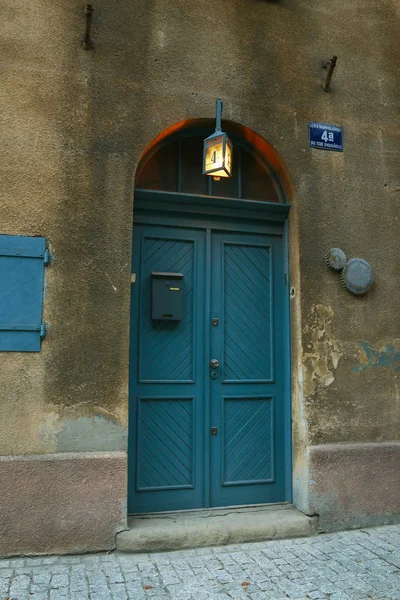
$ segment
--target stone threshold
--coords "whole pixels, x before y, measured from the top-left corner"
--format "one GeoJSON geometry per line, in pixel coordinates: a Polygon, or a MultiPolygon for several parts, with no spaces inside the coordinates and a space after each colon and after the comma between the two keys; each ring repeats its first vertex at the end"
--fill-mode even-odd
{"type": "Polygon", "coordinates": [[[132,516],[128,520],[129,529],[116,535],[116,546],[118,551],[139,553],[156,552],[210,546],[215,546],[247,542],[255,542],[267,540],[310,536],[317,532],[318,517],[305,515],[289,504],[280,504],[233,508],[204,509],[193,511],[174,512],[132,516]]]}

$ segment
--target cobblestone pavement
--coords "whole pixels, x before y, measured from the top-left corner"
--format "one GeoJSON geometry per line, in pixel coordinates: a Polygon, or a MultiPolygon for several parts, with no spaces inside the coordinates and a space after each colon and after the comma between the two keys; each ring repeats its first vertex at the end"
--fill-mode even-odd
{"type": "Polygon", "coordinates": [[[145,555],[123,555],[114,553],[90,555],[8,559],[0,560],[0,600],[202,600],[268,600],[305,599],[356,600],[400,600],[400,525],[316,536],[311,538],[276,541],[145,555]]]}

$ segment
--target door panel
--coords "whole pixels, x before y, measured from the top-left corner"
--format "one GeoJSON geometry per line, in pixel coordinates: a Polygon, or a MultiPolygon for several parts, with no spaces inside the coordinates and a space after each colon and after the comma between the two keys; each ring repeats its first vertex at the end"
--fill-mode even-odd
{"type": "Polygon", "coordinates": [[[212,234],[212,265],[211,306],[212,318],[219,319],[219,326],[211,330],[211,356],[221,362],[217,369],[210,369],[211,397],[211,427],[218,427],[218,435],[211,438],[211,505],[218,506],[275,502],[285,500],[284,457],[283,354],[282,341],[283,315],[283,282],[281,238],[249,234],[224,232],[212,234]]]}
{"type": "Polygon", "coordinates": [[[263,397],[246,398],[238,397],[225,397],[223,405],[223,428],[222,432],[224,449],[223,458],[223,485],[241,485],[245,483],[269,483],[274,481],[273,430],[273,397],[263,397]]]}
{"type": "Polygon", "coordinates": [[[194,488],[194,470],[193,466],[194,446],[194,412],[193,408],[194,398],[161,398],[138,398],[138,409],[137,479],[137,490],[142,491],[190,488],[194,488]]]}
{"type": "Polygon", "coordinates": [[[142,240],[142,255],[143,259],[142,272],[146,274],[141,305],[140,320],[139,361],[139,372],[140,382],[182,382],[194,380],[194,363],[193,359],[194,343],[194,307],[193,286],[195,267],[195,240],[169,239],[144,236],[142,240]],[[181,272],[184,276],[185,313],[183,321],[153,321],[151,317],[151,272],[181,272]]]}
{"type": "Polygon", "coordinates": [[[153,227],[136,225],[134,233],[132,269],[136,276],[136,283],[132,286],[131,329],[130,414],[129,447],[129,512],[150,512],[201,507],[204,502],[204,462],[201,450],[204,446],[204,334],[205,232],[186,229],[153,227]],[[184,318],[180,321],[153,320],[151,312],[152,272],[171,272],[183,274],[184,296],[184,318]]]}
{"type": "Polygon", "coordinates": [[[271,304],[272,291],[271,270],[271,247],[246,245],[239,243],[223,242],[223,255],[222,276],[224,280],[224,351],[224,381],[267,381],[271,379],[273,354],[271,350],[272,317],[271,304]],[[242,360],[244,350],[246,354],[246,360],[242,360]]]}

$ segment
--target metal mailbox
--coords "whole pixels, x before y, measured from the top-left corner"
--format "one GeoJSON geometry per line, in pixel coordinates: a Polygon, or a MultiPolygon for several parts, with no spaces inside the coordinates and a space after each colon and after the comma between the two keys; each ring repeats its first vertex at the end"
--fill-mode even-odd
{"type": "Polygon", "coordinates": [[[184,277],[183,273],[151,272],[152,284],[152,320],[173,320],[178,321],[184,319],[184,277]]]}

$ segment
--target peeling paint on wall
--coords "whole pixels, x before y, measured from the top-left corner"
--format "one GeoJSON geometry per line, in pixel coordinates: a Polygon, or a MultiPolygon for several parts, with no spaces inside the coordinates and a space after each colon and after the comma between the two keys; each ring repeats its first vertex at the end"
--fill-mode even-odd
{"type": "Polygon", "coordinates": [[[319,304],[312,307],[311,311],[311,315],[306,325],[303,330],[304,352],[303,356],[304,378],[304,392],[306,397],[312,395],[318,386],[328,386],[332,384],[334,380],[334,372],[338,365],[339,360],[343,353],[341,352],[333,334],[331,322],[334,313],[331,307],[319,304]]]}
{"type": "Polygon", "coordinates": [[[377,367],[393,367],[395,371],[400,371],[400,350],[395,348],[395,346],[391,344],[386,345],[381,348],[376,349],[368,343],[362,340],[360,343],[361,348],[360,355],[360,360],[361,364],[351,368],[355,372],[362,372],[367,369],[377,367]]]}

